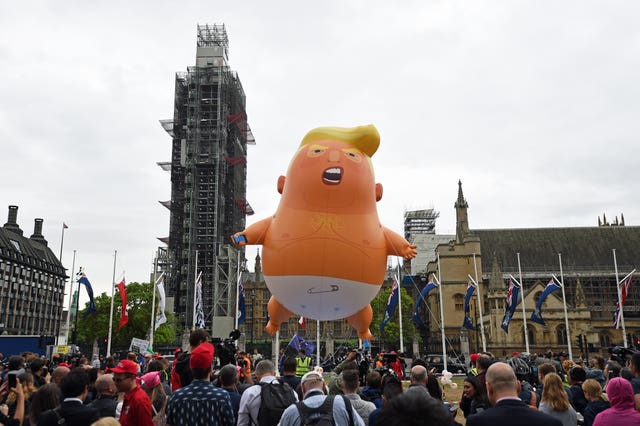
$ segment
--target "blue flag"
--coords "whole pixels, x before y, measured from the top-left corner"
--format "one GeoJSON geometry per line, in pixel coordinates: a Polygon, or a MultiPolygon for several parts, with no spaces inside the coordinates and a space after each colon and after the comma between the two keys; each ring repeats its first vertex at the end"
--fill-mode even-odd
{"type": "Polygon", "coordinates": [[[475,286],[470,282],[468,282],[467,288],[464,300],[464,315],[465,315],[463,323],[463,327],[470,330],[474,330],[473,322],[470,315],[470,300],[475,290],[475,286]]]}
{"type": "Polygon", "coordinates": [[[86,276],[84,272],[80,272],[77,282],[84,285],[87,291],[89,298],[89,306],[84,316],[85,317],[95,312],[96,310],[96,306],[94,300],[93,290],[91,284],[86,276]]]}
{"type": "Polygon", "coordinates": [[[398,283],[394,278],[394,282],[390,293],[385,311],[382,320],[380,324],[380,331],[383,332],[386,325],[394,314],[399,301],[398,290],[398,283]]]}
{"type": "Polygon", "coordinates": [[[542,309],[542,305],[548,296],[553,292],[560,288],[560,286],[556,284],[552,278],[545,288],[539,299],[536,304],[535,310],[533,312],[531,316],[531,321],[535,322],[544,326],[547,326],[543,319],[541,309],[542,309]]]}
{"type": "Polygon", "coordinates": [[[238,325],[245,323],[246,319],[246,304],[243,284],[241,283],[239,284],[238,293],[239,291],[238,300],[238,313],[237,311],[238,322],[237,320],[238,325]]]}
{"type": "Polygon", "coordinates": [[[515,311],[518,301],[519,287],[515,286],[513,282],[509,279],[509,287],[506,299],[505,308],[505,314],[502,322],[501,327],[507,334],[510,321],[515,311]]]}
{"type": "Polygon", "coordinates": [[[316,348],[316,344],[310,341],[308,341],[301,337],[296,333],[288,344],[297,351],[301,349],[305,350],[305,354],[309,355],[314,353],[316,348]]]}
{"type": "Polygon", "coordinates": [[[423,326],[425,325],[424,321],[420,318],[419,313],[419,308],[422,302],[426,300],[429,292],[438,286],[430,280],[425,287],[424,287],[420,293],[417,301],[415,306],[414,313],[412,319],[415,324],[419,326],[423,326]]]}

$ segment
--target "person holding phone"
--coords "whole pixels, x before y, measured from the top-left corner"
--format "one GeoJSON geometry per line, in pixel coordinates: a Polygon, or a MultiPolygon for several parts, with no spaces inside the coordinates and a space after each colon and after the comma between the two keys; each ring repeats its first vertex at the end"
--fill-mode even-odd
{"type": "Polygon", "coordinates": [[[7,426],[19,426],[23,424],[25,409],[25,396],[21,385],[18,381],[16,375],[13,375],[16,383],[13,387],[9,386],[9,380],[5,381],[0,387],[0,398],[4,399],[9,394],[15,394],[16,398],[16,408],[12,417],[8,417],[8,407],[5,403],[0,406],[0,424],[7,426]]]}

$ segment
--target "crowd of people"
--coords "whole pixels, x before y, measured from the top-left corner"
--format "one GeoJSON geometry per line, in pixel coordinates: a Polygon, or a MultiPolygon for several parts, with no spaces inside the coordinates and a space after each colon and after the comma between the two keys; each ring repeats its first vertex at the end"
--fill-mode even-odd
{"type": "Polygon", "coordinates": [[[294,355],[280,354],[276,363],[264,358],[256,348],[251,355],[237,350],[233,362],[215,369],[215,350],[205,330],[194,330],[190,336],[188,352],[177,351],[172,365],[161,355],[128,353],[122,359],[93,357],[92,361],[82,358],[67,359],[56,356],[50,361],[32,354],[13,355],[0,366],[0,426],[113,425],[136,426],[239,425],[356,425],[360,426],[413,425],[452,426],[457,424],[456,413],[460,410],[468,426],[517,424],[521,426],[617,426],[640,425],[640,353],[634,354],[626,365],[597,357],[583,365],[568,360],[566,354],[533,364],[516,353],[508,359],[498,359],[488,352],[471,355],[471,367],[463,382],[461,400],[454,404],[443,401],[442,381],[431,366],[419,359],[413,359],[405,377],[405,370],[398,354],[386,354],[369,363],[354,349],[329,373],[314,365],[303,349],[294,355]]]}

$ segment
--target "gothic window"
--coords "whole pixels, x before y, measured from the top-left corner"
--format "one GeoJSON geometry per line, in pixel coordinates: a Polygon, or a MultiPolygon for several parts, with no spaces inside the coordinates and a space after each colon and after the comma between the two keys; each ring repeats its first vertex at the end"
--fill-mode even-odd
{"type": "Polygon", "coordinates": [[[455,311],[463,311],[464,307],[464,296],[461,294],[455,294],[453,297],[454,301],[455,311]]]}
{"type": "Polygon", "coordinates": [[[605,348],[611,346],[611,339],[608,333],[604,332],[601,332],[599,335],[599,340],[600,346],[605,348]]]}
{"type": "Polygon", "coordinates": [[[560,345],[566,345],[567,343],[567,339],[566,330],[564,325],[558,325],[556,329],[557,343],[560,345]]]}

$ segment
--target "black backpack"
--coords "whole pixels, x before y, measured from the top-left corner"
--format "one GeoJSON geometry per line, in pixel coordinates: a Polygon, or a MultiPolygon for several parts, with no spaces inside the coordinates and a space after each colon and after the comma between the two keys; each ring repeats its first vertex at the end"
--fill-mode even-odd
{"type": "MultiPolygon", "coordinates": [[[[300,419],[300,426],[336,426],[333,417],[333,404],[335,396],[331,395],[332,396],[327,396],[322,404],[316,408],[309,407],[301,401],[296,403],[300,419]]],[[[343,396],[342,396],[349,419],[349,426],[354,426],[352,407],[349,399],[343,396]]]]}
{"type": "Polygon", "coordinates": [[[258,414],[257,426],[274,426],[278,424],[285,409],[296,402],[292,388],[287,384],[274,381],[267,383],[259,383],[261,390],[261,402],[258,414]]]}

